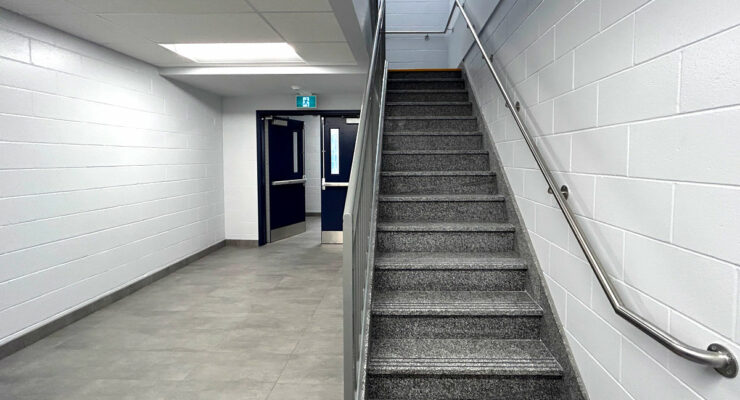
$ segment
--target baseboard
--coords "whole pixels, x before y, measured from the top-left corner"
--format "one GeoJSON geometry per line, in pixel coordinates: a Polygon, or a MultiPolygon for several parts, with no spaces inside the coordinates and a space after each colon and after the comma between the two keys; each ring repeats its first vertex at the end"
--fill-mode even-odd
{"type": "Polygon", "coordinates": [[[222,241],[170,265],[156,272],[104,296],[86,305],[47,323],[4,344],[0,345],[0,360],[16,352],[89,315],[117,301],[122,299],[193,262],[208,255],[225,246],[226,241],[222,241]]]}
{"type": "Polygon", "coordinates": [[[242,240],[229,239],[225,240],[225,245],[228,246],[242,248],[255,248],[259,246],[258,241],[256,240],[242,240]]]}
{"type": "Polygon", "coordinates": [[[308,217],[316,217],[321,216],[321,212],[307,212],[304,214],[308,217]]]}

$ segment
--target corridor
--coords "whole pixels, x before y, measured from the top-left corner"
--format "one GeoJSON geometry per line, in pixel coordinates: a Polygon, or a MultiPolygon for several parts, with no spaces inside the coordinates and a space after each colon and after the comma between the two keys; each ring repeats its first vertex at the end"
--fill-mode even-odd
{"type": "Polygon", "coordinates": [[[21,400],[32,399],[259,399],[264,400],[319,399],[323,400],[340,399],[342,391],[341,246],[320,245],[319,220],[312,218],[307,233],[256,249],[224,248],[0,361],[0,398],[21,400]]]}

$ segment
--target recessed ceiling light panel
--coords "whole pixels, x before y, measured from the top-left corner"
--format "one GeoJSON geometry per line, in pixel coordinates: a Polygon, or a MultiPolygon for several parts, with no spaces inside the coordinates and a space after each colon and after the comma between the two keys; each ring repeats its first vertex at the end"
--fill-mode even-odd
{"type": "Polygon", "coordinates": [[[227,64],[248,64],[305,63],[303,59],[296,53],[293,47],[286,43],[186,43],[184,44],[160,44],[165,48],[198,63],[227,64]]]}

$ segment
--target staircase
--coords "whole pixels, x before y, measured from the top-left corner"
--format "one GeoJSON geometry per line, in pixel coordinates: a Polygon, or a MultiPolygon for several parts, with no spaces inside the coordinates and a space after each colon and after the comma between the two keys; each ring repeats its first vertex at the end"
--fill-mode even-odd
{"type": "Polygon", "coordinates": [[[544,300],[540,282],[532,277],[529,247],[523,245],[522,228],[512,210],[509,196],[501,187],[486,146],[460,71],[389,72],[378,213],[366,394],[368,400],[413,399],[522,399],[533,400],[581,398],[566,378],[572,375],[567,356],[556,357],[547,343],[563,343],[548,306],[534,299],[533,294],[544,300]]]}

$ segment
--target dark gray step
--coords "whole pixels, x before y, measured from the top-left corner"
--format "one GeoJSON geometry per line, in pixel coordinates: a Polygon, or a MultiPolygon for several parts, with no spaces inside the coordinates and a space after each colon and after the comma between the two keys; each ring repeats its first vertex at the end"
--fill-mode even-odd
{"type": "Polygon", "coordinates": [[[466,90],[459,90],[454,89],[450,90],[387,90],[386,95],[386,102],[424,102],[428,101],[432,102],[447,101],[468,101],[469,97],[466,90]]]}
{"type": "Polygon", "coordinates": [[[372,313],[372,329],[373,337],[380,338],[484,338],[507,339],[539,339],[542,310],[526,292],[477,291],[382,291],[373,296],[372,313]]]}
{"type": "Polygon", "coordinates": [[[475,150],[483,148],[483,136],[478,132],[451,133],[447,132],[386,132],[384,135],[384,150],[475,150]]]}
{"type": "Polygon", "coordinates": [[[440,78],[455,79],[462,79],[462,71],[458,69],[454,69],[450,70],[389,70],[388,74],[390,79],[436,79],[440,78]]]}
{"type": "Polygon", "coordinates": [[[540,340],[453,339],[374,339],[371,343],[367,369],[368,375],[367,392],[369,398],[439,399],[516,399],[521,400],[562,399],[562,367],[540,340]]]}
{"type": "Polygon", "coordinates": [[[495,175],[492,171],[401,171],[391,172],[385,171],[381,172],[380,193],[385,194],[495,194],[497,190],[495,175]]]}
{"type": "Polygon", "coordinates": [[[480,171],[489,169],[489,158],[488,151],[484,150],[388,150],[383,152],[381,169],[384,171],[480,171]]]}
{"type": "Polygon", "coordinates": [[[514,251],[515,226],[507,223],[440,223],[382,222],[377,224],[376,250],[380,252],[493,252],[514,251]]]}
{"type": "Polygon", "coordinates": [[[507,218],[505,202],[505,197],[501,195],[380,195],[378,206],[378,220],[382,222],[389,221],[403,221],[452,222],[456,221],[469,222],[505,222],[507,218]]]}
{"type": "Polygon", "coordinates": [[[565,393],[562,377],[550,376],[533,377],[529,376],[491,376],[487,377],[469,376],[431,376],[407,375],[378,375],[369,377],[366,391],[370,400],[556,400],[571,399],[565,393]]]}
{"type": "Polygon", "coordinates": [[[414,131],[419,132],[479,132],[478,119],[470,116],[390,116],[385,118],[384,127],[384,132],[414,131]]]}
{"type": "Polygon", "coordinates": [[[391,79],[389,78],[387,82],[387,90],[443,90],[456,89],[458,90],[465,89],[465,83],[463,79],[459,78],[428,78],[430,79],[419,78],[391,79]]]}
{"type": "Polygon", "coordinates": [[[527,278],[527,264],[513,252],[487,253],[423,252],[391,252],[377,254],[375,260],[374,288],[377,292],[390,291],[523,291],[527,278]]]}
{"type": "Polygon", "coordinates": [[[472,116],[472,103],[468,102],[386,102],[385,116],[472,116]]]}

